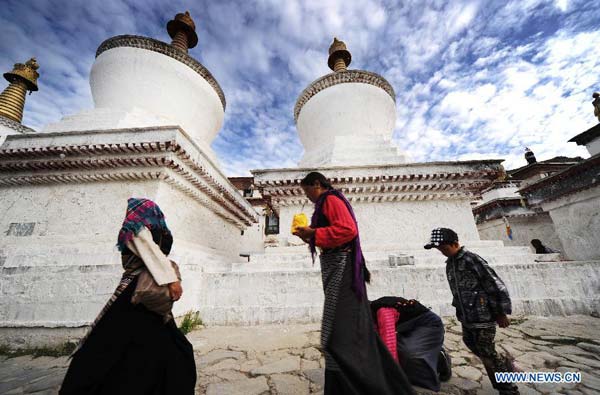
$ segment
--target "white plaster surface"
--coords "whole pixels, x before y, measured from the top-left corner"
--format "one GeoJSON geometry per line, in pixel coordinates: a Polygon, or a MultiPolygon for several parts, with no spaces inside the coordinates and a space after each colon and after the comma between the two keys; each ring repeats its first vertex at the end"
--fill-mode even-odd
{"type": "Polygon", "coordinates": [[[184,64],[168,56],[155,52],[137,48],[125,47],[116,47],[101,53],[93,64],[90,77],[90,84],[96,110],[84,112],[77,116],[66,117],[63,122],[46,126],[44,131],[48,132],[107,129],[168,125],[180,125],[198,143],[208,147],[217,135],[223,123],[224,111],[221,101],[212,86],[196,72],[184,64]]]}
{"type": "MultiPolygon", "coordinates": [[[[406,246],[425,245],[433,228],[440,227],[450,227],[457,232],[461,240],[480,240],[472,213],[469,201],[465,200],[432,200],[430,201],[374,202],[370,203],[364,202],[352,203],[357,219],[362,243],[370,248],[375,248],[382,245],[395,245],[402,250],[406,246]]],[[[306,213],[309,219],[313,211],[313,204],[307,204],[304,208],[300,205],[280,207],[280,236],[281,240],[299,238],[292,236],[290,231],[293,215],[302,212],[306,213]]]]}
{"type": "Polygon", "coordinates": [[[517,185],[513,185],[509,186],[505,186],[497,188],[492,189],[483,193],[482,194],[482,199],[481,204],[486,203],[492,200],[502,198],[521,198],[521,195],[517,192],[519,188],[517,185]]]}
{"type": "Polygon", "coordinates": [[[255,207],[255,208],[259,215],[258,223],[252,225],[244,230],[244,233],[241,238],[240,252],[245,254],[252,253],[259,253],[264,251],[265,228],[266,224],[265,212],[264,208],[255,207]]]}
{"type": "Polygon", "coordinates": [[[600,259],[600,185],[592,188],[572,194],[544,204],[542,206],[544,210],[549,212],[558,235],[564,248],[565,255],[570,259],[578,260],[593,259],[600,259]]]}
{"type": "Polygon", "coordinates": [[[564,251],[563,247],[555,229],[554,224],[548,213],[540,213],[540,214],[517,217],[507,217],[512,230],[513,240],[508,238],[504,221],[500,218],[478,224],[477,227],[482,240],[502,240],[506,246],[531,246],[530,241],[533,239],[539,239],[545,245],[556,251],[564,251]]]}
{"type": "Polygon", "coordinates": [[[600,138],[597,138],[586,144],[586,147],[591,157],[600,153],[600,138]]]}
{"type": "MultiPolygon", "coordinates": [[[[206,290],[199,302],[201,315],[206,323],[216,325],[236,325],[245,324],[319,322],[322,312],[323,294],[318,261],[314,268],[300,271],[284,270],[266,272],[206,273],[201,283],[206,290]]],[[[553,315],[574,314],[579,313],[588,314],[600,308],[600,297],[598,290],[600,283],[600,262],[553,262],[547,263],[522,260],[531,263],[512,262],[492,265],[508,286],[513,302],[514,314],[553,315]]],[[[379,267],[371,268],[372,282],[368,290],[370,299],[388,295],[394,295],[417,299],[440,315],[453,315],[454,311],[443,265],[416,266],[412,267],[387,268],[379,267]]]]}
{"type": "Polygon", "coordinates": [[[326,88],[309,99],[302,108],[297,119],[298,134],[305,149],[305,153],[300,166],[316,166],[340,164],[348,164],[401,163],[405,161],[404,156],[390,144],[396,117],[395,103],[386,91],[372,85],[360,83],[343,83],[326,88]]]}
{"type": "MultiPolygon", "coordinates": [[[[342,186],[348,190],[345,194],[350,200],[356,213],[362,240],[365,245],[372,247],[386,245],[406,246],[415,245],[424,245],[432,230],[437,227],[449,227],[457,231],[461,240],[475,241],[480,239],[470,205],[473,196],[466,193],[466,184],[475,180],[453,179],[430,180],[429,176],[433,174],[451,174],[473,172],[486,166],[494,166],[467,162],[454,162],[452,163],[422,163],[370,166],[324,167],[318,170],[330,179],[352,179],[353,181],[342,186]],[[411,181],[398,182],[390,181],[372,181],[376,177],[412,177],[411,181]],[[382,188],[394,188],[398,185],[410,188],[414,191],[382,191],[382,188]],[[455,185],[440,192],[432,187],[437,184],[455,185]],[[416,187],[423,187],[418,192],[416,187]],[[403,200],[409,195],[410,199],[403,200]]],[[[273,196],[272,203],[279,212],[281,224],[279,238],[282,245],[302,243],[297,237],[291,235],[290,230],[293,215],[302,212],[311,217],[314,205],[302,196],[295,197],[284,194],[273,196]]],[[[264,185],[265,190],[273,190],[282,189],[281,181],[302,179],[311,169],[283,169],[279,170],[253,170],[256,185],[264,185]]],[[[478,180],[484,183],[492,181],[478,180]]]]}
{"type": "Polygon", "coordinates": [[[42,155],[47,166],[32,172],[15,172],[0,175],[0,180],[16,176],[53,178],[76,173],[79,178],[68,182],[44,182],[0,187],[0,298],[0,327],[76,327],[89,324],[93,320],[117,285],[122,272],[120,257],[115,245],[129,197],[145,197],[154,200],[161,206],[174,237],[173,259],[181,265],[185,295],[175,309],[176,315],[195,309],[200,293],[198,274],[205,270],[222,270],[238,260],[244,226],[234,222],[234,215],[219,215],[227,207],[232,211],[242,212],[234,203],[248,210],[250,219],[258,215],[216,167],[181,130],[174,128],[156,129],[116,130],[99,132],[61,133],[11,136],[2,148],[35,150],[67,146],[113,146],[126,143],[138,145],[125,152],[67,152],[66,157],[42,155]],[[162,141],[175,142],[190,155],[186,162],[180,162],[177,170],[161,165],[182,160],[175,154],[154,153],[139,148],[143,145],[162,141]],[[67,171],[52,168],[48,161],[76,161],[83,157],[115,164],[108,168],[85,166],[67,171]],[[199,164],[219,186],[219,191],[196,180],[189,164],[191,160],[199,164]],[[115,165],[117,160],[136,160],[144,165],[140,167],[125,164],[115,165]],[[167,161],[154,161],[152,155],[167,155],[167,161]],[[141,176],[160,173],[164,176],[145,179],[141,176]]]}
{"type": "Polygon", "coordinates": [[[3,124],[4,123],[0,123],[0,145],[1,147],[9,135],[15,135],[20,134],[19,131],[18,131],[13,128],[3,124]]]}

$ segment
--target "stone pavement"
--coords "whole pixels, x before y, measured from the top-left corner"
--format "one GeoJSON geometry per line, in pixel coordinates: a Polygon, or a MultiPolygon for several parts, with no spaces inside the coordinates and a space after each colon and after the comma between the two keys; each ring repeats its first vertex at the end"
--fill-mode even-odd
{"type": "MultiPolygon", "coordinates": [[[[188,336],[195,349],[198,372],[197,394],[251,395],[256,394],[297,394],[322,393],[324,362],[319,351],[319,325],[297,325],[248,327],[212,327],[194,331],[188,336]]],[[[550,394],[590,395],[600,393],[600,319],[586,316],[565,317],[529,317],[516,321],[509,329],[500,329],[497,338],[501,348],[511,353],[524,371],[582,372],[582,382],[578,384],[551,384],[519,385],[523,395],[550,394]]],[[[45,395],[56,394],[68,363],[65,357],[59,358],[22,356],[15,358],[0,357],[0,394],[13,395],[30,394],[45,395]]],[[[453,378],[442,386],[441,394],[485,395],[494,393],[481,364],[461,343],[460,328],[453,319],[446,319],[447,330],[445,343],[453,358],[453,378]]],[[[432,394],[425,390],[417,390],[421,394],[432,394]]]]}

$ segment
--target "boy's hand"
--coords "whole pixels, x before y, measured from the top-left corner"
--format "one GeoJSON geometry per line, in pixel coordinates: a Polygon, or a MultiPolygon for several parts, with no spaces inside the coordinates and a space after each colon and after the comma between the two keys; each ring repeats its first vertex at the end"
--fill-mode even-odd
{"type": "Polygon", "coordinates": [[[314,228],[308,227],[298,227],[294,233],[294,235],[298,236],[299,237],[306,242],[308,242],[316,232],[314,228]]]}
{"type": "Polygon", "coordinates": [[[510,325],[510,321],[508,317],[504,314],[500,315],[496,318],[496,321],[500,328],[505,328],[509,326],[510,325]]]}

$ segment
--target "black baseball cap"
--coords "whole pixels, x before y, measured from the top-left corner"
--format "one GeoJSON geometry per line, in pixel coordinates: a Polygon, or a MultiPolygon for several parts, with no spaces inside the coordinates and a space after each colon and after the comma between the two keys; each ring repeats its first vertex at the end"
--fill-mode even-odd
{"type": "Polygon", "coordinates": [[[459,241],[457,233],[451,229],[447,228],[437,228],[432,230],[430,242],[423,247],[426,249],[430,249],[436,247],[438,247],[443,244],[448,244],[453,243],[459,241]]]}

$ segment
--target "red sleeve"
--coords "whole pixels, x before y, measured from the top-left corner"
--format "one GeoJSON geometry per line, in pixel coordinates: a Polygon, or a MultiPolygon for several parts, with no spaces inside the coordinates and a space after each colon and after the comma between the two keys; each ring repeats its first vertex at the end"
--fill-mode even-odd
{"type": "Polygon", "coordinates": [[[336,196],[328,196],[323,206],[323,213],[329,222],[329,226],[316,229],[315,238],[316,245],[323,248],[334,248],[345,244],[353,240],[358,234],[356,225],[344,202],[336,196]]]}

